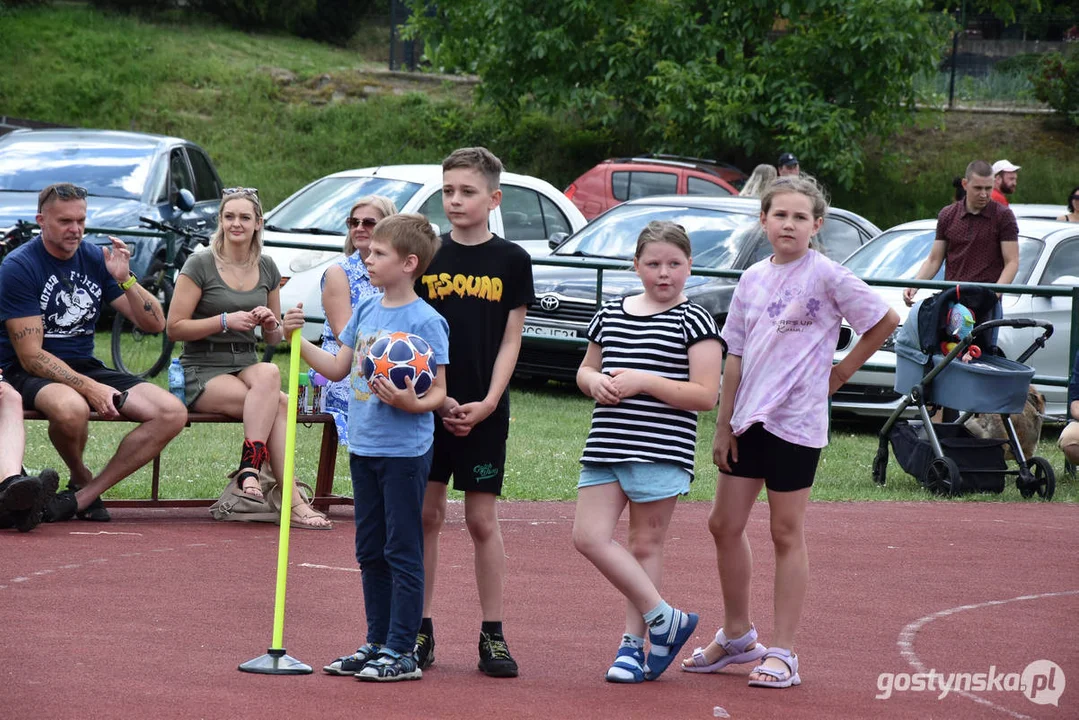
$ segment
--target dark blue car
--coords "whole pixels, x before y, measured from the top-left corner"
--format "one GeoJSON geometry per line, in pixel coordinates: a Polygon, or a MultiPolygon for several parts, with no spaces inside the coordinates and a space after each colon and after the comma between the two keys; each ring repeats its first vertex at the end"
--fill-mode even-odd
{"type": "MultiPolygon", "coordinates": [[[[55,182],[70,182],[88,189],[88,228],[139,228],[139,215],[210,231],[215,227],[223,183],[204,149],[180,138],[121,131],[70,129],[45,129],[41,130],[18,130],[0,137],[0,229],[13,225],[18,220],[35,221],[38,191],[55,182]]],[[[132,249],[131,270],[141,278],[155,256],[165,257],[164,241],[158,238],[125,237],[132,249]]],[[[104,236],[88,235],[86,240],[100,244],[108,243],[104,236]]]]}

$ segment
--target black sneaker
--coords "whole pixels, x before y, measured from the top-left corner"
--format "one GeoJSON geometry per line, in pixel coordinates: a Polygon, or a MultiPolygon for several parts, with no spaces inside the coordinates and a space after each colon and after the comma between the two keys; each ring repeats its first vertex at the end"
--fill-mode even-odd
{"type": "Polygon", "coordinates": [[[420,632],[417,636],[416,643],[413,651],[418,663],[419,668],[423,670],[427,669],[434,663],[435,659],[434,651],[435,645],[435,641],[433,635],[420,632]]]}
{"type": "Polygon", "coordinates": [[[54,494],[53,497],[46,501],[44,511],[42,517],[42,521],[47,523],[65,521],[72,519],[78,510],[78,506],[74,491],[70,489],[54,494]]]}
{"type": "Polygon", "coordinates": [[[21,532],[28,532],[42,522],[46,505],[55,497],[59,484],[59,476],[55,470],[45,468],[38,477],[42,487],[42,493],[34,506],[25,512],[16,524],[17,529],[21,532]]]}
{"type": "Polygon", "coordinates": [[[38,524],[27,522],[35,515],[40,516],[40,512],[44,499],[44,493],[41,481],[38,477],[20,475],[4,480],[0,485],[0,527],[7,528],[14,527],[26,533],[38,524]]]}
{"type": "Polygon", "coordinates": [[[364,667],[367,662],[375,658],[381,648],[381,645],[370,643],[362,645],[353,655],[339,657],[323,668],[327,674],[346,676],[354,676],[364,667]]]}
{"type": "MultiPolygon", "coordinates": [[[[111,517],[104,505],[102,500],[99,496],[83,510],[77,512],[76,516],[81,520],[99,522],[109,522],[111,517]]],[[[69,482],[67,489],[75,493],[79,488],[75,487],[69,482]]]]}
{"type": "Polygon", "coordinates": [[[509,678],[518,676],[518,665],[509,652],[507,643],[503,637],[497,637],[481,632],[479,643],[479,658],[478,669],[490,677],[509,678]]]}

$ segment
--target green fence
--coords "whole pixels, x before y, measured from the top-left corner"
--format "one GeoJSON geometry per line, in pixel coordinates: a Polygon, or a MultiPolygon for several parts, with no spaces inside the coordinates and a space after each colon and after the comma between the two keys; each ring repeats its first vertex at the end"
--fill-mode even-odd
{"type": "MultiPolygon", "coordinates": [[[[989,289],[1010,294],[1028,294],[1044,297],[1071,297],[1071,329],[1069,358],[1074,358],[1079,345],[1079,286],[1069,287],[986,284],[980,284],[989,289]]],[[[533,259],[533,265],[554,266],[593,269],[597,272],[596,293],[596,308],[602,303],[603,274],[605,270],[632,271],[632,262],[588,259],[542,257],[533,259]]],[[[874,279],[865,279],[866,283],[872,286],[942,290],[954,287],[956,283],[940,281],[919,281],[903,279],[874,279]]],[[[692,275],[738,279],[744,271],[734,270],[716,270],[693,268],[692,275]]],[[[586,338],[564,338],[530,337],[530,342],[536,341],[553,345],[586,345],[586,338]]],[[[1066,376],[1035,375],[1034,382],[1044,385],[1066,388],[1070,379],[1066,376]]],[[[888,372],[894,370],[894,366],[866,363],[862,368],[869,371],[888,372]]]]}

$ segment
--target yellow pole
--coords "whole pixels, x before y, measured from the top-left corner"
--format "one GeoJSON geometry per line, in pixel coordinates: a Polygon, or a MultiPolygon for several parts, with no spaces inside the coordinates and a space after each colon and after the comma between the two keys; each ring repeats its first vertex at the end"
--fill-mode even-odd
{"type": "Polygon", "coordinates": [[[294,482],[294,464],[301,337],[298,328],[292,335],[290,361],[285,453],[283,475],[279,480],[282,492],[275,607],[272,645],[266,654],[240,664],[238,668],[242,672],[285,675],[312,674],[313,668],[286,654],[283,644],[283,631],[292,497],[294,482]]]}
{"type": "Polygon", "coordinates": [[[291,519],[291,509],[294,481],[294,466],[295,444],[298,407],[298,380],[300,369],[300,329],[293,331],[291,342],[290,363],[288,381],[288,398],[285,453],[283,475],[281,479],[282,491],[281,514],[274,621],[272,648],[283,648],[283,631],[289,542],[291,519]]]}

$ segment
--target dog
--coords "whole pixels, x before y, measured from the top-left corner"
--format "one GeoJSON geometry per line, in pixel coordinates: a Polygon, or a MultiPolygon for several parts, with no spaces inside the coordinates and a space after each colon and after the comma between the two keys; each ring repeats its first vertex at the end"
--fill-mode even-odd
{"type": "MultiPolygon", "coordinates": [[[[1010,415],[1024,457],[1028,459],[1034,455],[1040,437],[1045,407],[1045,397],[1031,385],[1028,389],[1027,399],[1023,412],[1010,415]]],[[[999,414],[976,414],[965,422],[965,426],[975,437],[1008,439],[1006,430],[999,414]]],[[[1009,444],[1005,444],[1005,459],[1015,460],[1009,444]]]]}

